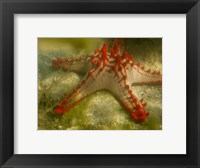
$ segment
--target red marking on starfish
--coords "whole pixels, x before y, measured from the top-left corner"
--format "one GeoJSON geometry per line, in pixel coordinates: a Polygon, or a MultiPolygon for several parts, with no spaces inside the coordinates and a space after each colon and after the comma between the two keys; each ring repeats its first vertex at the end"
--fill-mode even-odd
{"type": "Polygon", "coordinates": [[[132,112],[131,115],[137,122],[143,122],[149,114],[149,113],[141,111],[135,111],[137,112],[132,112]]]}

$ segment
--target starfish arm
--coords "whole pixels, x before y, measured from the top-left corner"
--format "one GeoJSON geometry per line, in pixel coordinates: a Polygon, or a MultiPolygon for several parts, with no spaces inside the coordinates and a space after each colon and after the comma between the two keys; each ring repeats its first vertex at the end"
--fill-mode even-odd
{"type": "Polygon", "coordinates": [[[141,66],[134,65],[132,66],[128,66],[127,69],[128,69],[127,72],[127,78],[129,82],[130,82],[132,86],[141,85],[161,85],[162,83],[162,74],[161,76],[160,72],[150,72],[150,70],[146,71],[142,68],[139,67],[141,66]]]}
{"type": "Polygon", "coordinates": [[[102,85],[99,73],[102,70],[99,68],[95,68],[97,69],[93,69],[87,73],[81,81],[79,85],[65,98],[63,100],[60,104],[58,104],[54,110],[54,112],[61,114],[62,114],[68,111],[72,108],[83,99],[87,97],[93,93],[99,90],[103,89],[104,86],[102,85]],[[99,77],[97,77],[98,75],[99,77]]]}
{"type": "Polygon", "coordinates": [[[127,109],[130,113],[132,117],[133,117],[135,121],[139,122],[143,122],[146,118],[148,116],[148,112],[145,111],[146,102],[145,104],[142,99],[141,102],[134,94],[132,90],[131,91],[131,86],[127,79],[123,78],[122,79],[122,80],[117,79],[117,77],[115,78],[110,78],[110,83],[111,84],[107,85],[107,89],[112,92],[115,97],[119,100],[126,110],[127,109]]]}
{"type": "Polygon", "coordinates": [[[52,67],[56,69],[63,69],[61,70],[67,71],[79,73],[85,74],[92,66],[90,62],[91,61],[86,58],[78,57],[80,58],[56,58],[52,60],[52,67]]]}

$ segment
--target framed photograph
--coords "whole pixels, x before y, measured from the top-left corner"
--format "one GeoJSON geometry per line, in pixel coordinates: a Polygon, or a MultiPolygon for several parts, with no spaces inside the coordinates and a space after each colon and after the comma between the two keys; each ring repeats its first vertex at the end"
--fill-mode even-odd
{"type": "Polygon", "coordinates": [[[196,0],[192,1],[188,0],[158,1],[147,0],[143,1],[127,0],[90,1],[68,0],[1,0],[0,5],[1,22],[0,41],[0,80],[0,120],[1,136],[0,161],[1,167],[142,167],[173,167],[182,168],[189,167],[198,168],[200,164],[200,127],[198,78],[199,54],[199,13],[200,3],[196,0]]]}

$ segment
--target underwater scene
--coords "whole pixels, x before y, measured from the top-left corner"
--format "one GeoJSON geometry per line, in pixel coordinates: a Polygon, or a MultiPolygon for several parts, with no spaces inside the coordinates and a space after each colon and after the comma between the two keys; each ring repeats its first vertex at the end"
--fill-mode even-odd
{"type": "Polygon", "coordinates": [[[38,38],[38,130],[162,130],[162,38],[38,38]]]}

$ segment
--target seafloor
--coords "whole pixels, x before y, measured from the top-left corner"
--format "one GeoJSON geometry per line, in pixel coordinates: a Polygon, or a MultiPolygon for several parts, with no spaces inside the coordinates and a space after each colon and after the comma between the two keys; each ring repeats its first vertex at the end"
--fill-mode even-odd
{"type": "MultiPolygon", "coordinates": [[[[148,104],[146,109],[150,114],[144,123],[136,123],[130,115],[128,111],[118,102],[112,94],[107,91],[99,91],[86,98],[64,115],[58,115],[53,112],[53,107],[62,100],[64,93],[68,94],[77,86],[83,75],[70,72],[64,72],[60,70],[54,70],[51,66],[51,62],[52,58],[59,57],[63,58],[66,57],[77,57],[81,55],[84,56],[87,52],[91,53],[95,47],[100,46],[105,39],[99,39],[94,42],[89,40],[82,40],[80,44],[76,41],[53,39],[38,39],[38,43],[39,47],[38,52],[38,129],[41,130],[162,130],[162,85],[154,86],[136,86],[132,87],[134,93],[139,99],[143,98],[148,104]],[[93,46],[90,45],[92,42],[93,46]],[[74,48],[74,44],[76,44],[74,48]]],[[[162,39],[135,39],[128,41],[128,48],[129,52],[134,52],[134,59],[152,70],[162,70],[162,39]]]]}

